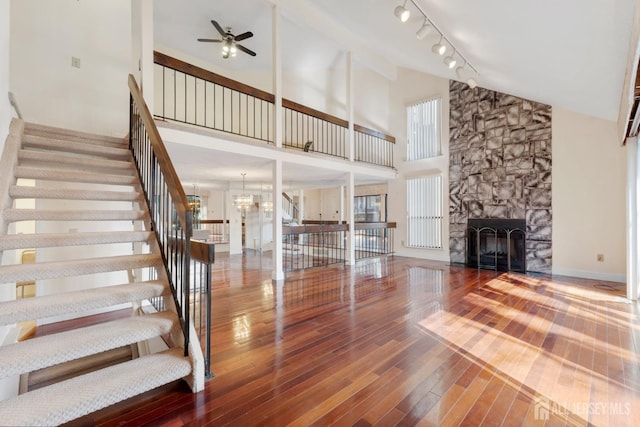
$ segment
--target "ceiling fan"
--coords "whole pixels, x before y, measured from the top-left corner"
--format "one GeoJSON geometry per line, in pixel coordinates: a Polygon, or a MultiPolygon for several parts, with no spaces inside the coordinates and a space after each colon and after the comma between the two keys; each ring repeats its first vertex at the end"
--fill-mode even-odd
{"type": "Polygon", "coordinates": [[[227,27],[225,31],[215,20],[211,20],[212,24],[221,35],[221,39],[198,38],[198,42],[203,42],[222,43],[222,57],[225,59],[236,56],[238,50],[242,51],[252,56],[256,56],[255,52],[237,43],[238,42],[253,37],[253,33],[250,31],[237,35],[233,35],[231,27],[227,27]]]}

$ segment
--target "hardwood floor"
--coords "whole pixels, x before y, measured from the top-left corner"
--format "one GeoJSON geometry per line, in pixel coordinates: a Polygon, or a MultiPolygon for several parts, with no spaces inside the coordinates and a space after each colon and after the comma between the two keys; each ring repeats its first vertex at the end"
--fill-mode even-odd
{"type": "Polygon", "coordinates": [[[75,424],[180,426],[263,425],[279,426],[460,425],[514,426],[519,425],[590,425],[633,426],[640,420],[640,338],[639,303],[624,300],[622,284],[559,277],[551,278],[451,267],[441,263],[397,257],[365,261],[352,268],[339,266],[289,274],[283,287],[271,285],[269,257],[254,255],[217,258],[213,289],[212,370],[216,375],[200,394],[191,394],[183,384],[174,384],[104,410],[75,424]]]}

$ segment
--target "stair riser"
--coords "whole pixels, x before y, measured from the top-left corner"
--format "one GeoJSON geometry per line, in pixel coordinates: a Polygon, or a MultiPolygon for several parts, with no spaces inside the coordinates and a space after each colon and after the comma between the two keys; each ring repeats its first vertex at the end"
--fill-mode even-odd
{"type": "Polygon", "coordinates": [[[149,215],[143,211],[53,211],[22,209],[8,209],[3,212],[3,219],[8,222],[27,221],[33,220],[40,221],[124,221],[147,220],[149,215]]]}
{"type": "Polygon", "coordinates": [[[153,236],[151,232],[110,232],[100,233],[97,232],[93,233],[44,234],[34,234],[6,235],[0,241],[0,251],[7,250],[32,248],[55,247],[106,244],[144,242],[148,242],[153,236]]]}
{"type": "Polygon", "coordinates": [[[74,131],[66,129],[30,123],[26,123],[24,134],[27,135],[34,135],[46,137],[53,137],[66,140],[97,144],[107,144],[117,146],[127,146],[128,142],[123,138],[99,135],[83,132],[74,131]]]}
{"type": "Polygon", "coordinates": [[[90,172],[94,172],[97,170],[110,170],[112,174],[121,172],[131,174],[135,173],[135,168],[133,162],[118,161],[116,160],[97,159],[80,156],[35,151],[23,149],[19,151],[18,158],[20,165],[30,165],[32,161],[34,166],[57,167],[64,166],[78,170],[82,170],[90,172]]]}

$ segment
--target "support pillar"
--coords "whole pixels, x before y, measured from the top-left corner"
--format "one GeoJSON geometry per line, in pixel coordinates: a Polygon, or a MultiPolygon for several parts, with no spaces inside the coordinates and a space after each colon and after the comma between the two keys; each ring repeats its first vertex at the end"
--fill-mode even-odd
{"type": "Polygon", "coordinates": [[[353,172],[348,172],[347,177],[345,209],[346,216],[349,227],[349,231],[347,234],[347,265],[355,265],[355,233],[354,210],[355,180],[355,176],[353,172]]]}
{"type": "Polygon", "coordinates": [[[638,138],[629,138],[626,143],[627,157],[627,234],[626,250],[627,258],[626,262],[627,268],[627,299],[635,300],[640,297],[640,282],[638,265],[640,261],[639,255],[638,226],[639,219],[638,215],[640,211],[638,203],[639,199],[640,183],[640,175],[638,172],[640,150],[638,150],[638,138]]]}
{"type": "MultiPolygon", "coordinates": [[[[282,203],[274,203],[273,208],[273,243],[272,260],[273,264],[272,279],[277,282],[281,282],[284,280],[283,261],[283,243],[282,220],[282,216],[283,212],[282,203]]],[[[275,201],[275,195],[281,195],[283,190],[282,179],[282,160],[276,159],[273,163],[272,181],[273,195],[275,201]]]]}

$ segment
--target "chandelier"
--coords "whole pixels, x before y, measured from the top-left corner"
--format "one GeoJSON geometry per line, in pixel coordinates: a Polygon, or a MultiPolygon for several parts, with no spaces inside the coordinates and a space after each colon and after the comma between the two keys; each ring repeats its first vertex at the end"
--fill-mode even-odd
{"type": "Polygon", "coordinates": [[[243,185],[243,189],[242,194],[238,195],[234,195],[233,202],[237,209],[243,213],[245,213],[248,208],[253,204],[253,196],[245,193],[245,179],[246,173],[242,173],[243,185]]]}

